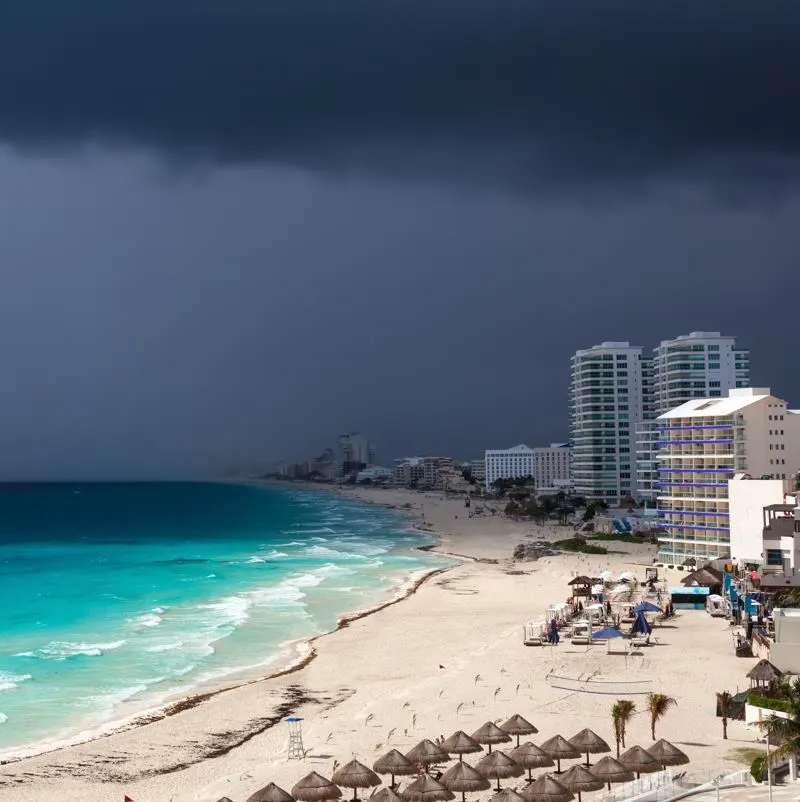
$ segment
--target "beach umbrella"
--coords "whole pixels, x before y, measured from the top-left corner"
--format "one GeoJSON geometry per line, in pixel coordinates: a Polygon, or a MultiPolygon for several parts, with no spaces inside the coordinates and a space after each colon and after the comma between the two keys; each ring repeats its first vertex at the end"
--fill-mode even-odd
{"type": "Polygon", "coordinates": [[[416,765],[396,749],[393,749],[373,763],[373,770],[379,774],[387,774],[391,775],[391,785],[395,786],[395,776],[410,776],[418,773],[416,765]]]}
{"type": "Polygon", "coordinates": [[[492,722],[488,721],[472,734],[471,738],[480,744],[488,745],[490,754],[492,753],[492,744],[506,743],[512,740],[510,735],[505,732],[492,722]]]}
{"type": "Polygon", "coordinates": [[[663,613],[663,609],[648,601],[645,601],[635,606],[633,609],[634,614],[643,613],[663,613]]]}
{"type": "Polygon", "coordinates": [[[331,802],[343,796],[341,790],[330,781],[315,772],[311,772],[295,784],[292,789],[291,794],[298,802],[331,802]]]}
{"type": "Polygon", "coordinates": [[[661,739],[646,750],[660,763],[661,767],[684,765],[690,762],[688,756],[679,749],[664,739],[661,739]]]}
{"type": "Polygon", "coordinates": [[[403,797],[398,794],[393,788],[384,787],[371,795],[369,798],[370,802],[404,802],[403,797]]]}
{"type": "Polygon", "coordinates": [[[381,781],[377,774],[366,766],[354,759],[343,766],[334,773],[332,778],[332,782],[339,786],[353,789],[353,802],[357,801],[357,789],[369,788],[381,785],[381,781]]]}
{"type": "Polygon", "coordinates": [[[629,769],[611,756],[605,756],[598,761],[591,769],[592,774],[608,784],[609,791],[612,783],[616,783],[632,781],[635,777],[634,773],[629,769]]]}
{"type": "Polygon", "coordinates": [[[449,760],[449,755],[427,738],[419,743],[409,752],[405,756],[412,764],[426,767],[433,764],[445,762],[449,760]]]}
{"type": "Polygon", "coordinates": [[[624,637],[624,634],[619,629],[612,627],[604,627],[592,633],[592,639],[605,640],[624,637]]]}
{"type": "Polygon", "coordinates": [[[520,736],[534,734],[538,733],[538,729],[519,714],[515,714],[504,723],[500,725],[500,729],[508,734],[516,737],[517,741],[516,746],[519,747],[520,743],[520,736]]]}
{"type": "Polygon", "coordinates": [[[529,802],[571,802],[574,798],[573,793],[550,775],[546,774],[540,777],[535,781],[526,785],[521,791],[521,795],[529,802]]]}
{"type": "Polygon", "coordinates": [[[409,784],[402,794],[402,796],[406,802],[448,802],[456,797],[453,793],[426,773],[421,776],[416,780],[409,784]]]}
{"type": "Polygon", "coordinates": [[[489,782],[484,775],[468,764],[460,761],[443,774],[440,780],[441,784],[445,786],[448,790],[455,792],[460,792],[462,796],[462,802],[465,802],[465,792],[473,793],[479,791],[487,790],[491,787],[489,782]]]}
{"type": "Polygon", "coordinates": [[[620,756],[619,762],[636,773],[638,779],[642,773],[651,773],[661,770],[661,763],[648,752],[638,745],[630,748],[620,756]]]}
{"type": "Polygon", "coordinates": [[[447,739],[440,744],[440,749],[450,755],[455,754],[459,754],[459,760],[463,760],[463,754],[482,752],[482,748],[480,744],[464,732],[459,729],[447,739]]]}
{"type": "Polygon", "coordinates": [[[257,791],[247,798],[247,802],[294,802],[293,797],[273,782],[270,782],[268,785],[257,791]]]}
{"type": "Polygon", "coordinates": [[[217,801],[220,802],[233,802],[228,797],[224,797],[217,801]]]}
{"type": "Polygon", "coordinates": [[[520,777],[524,772],[523,767],[516,762],[502,751],[496,751],[483,757],[476,765],[476,769],[486,777],[497,780],[497,790],[500,791],[500,779],[504,779],[512,777],[520,777]]]}
{"type": "Polygon", "coordinates": [[[586,767],[590,766],[589,754],[597,754],[611,751],[609,745],[598,735],[590,729],[586,728],[569,739],[569,743],[581,752],[586,753],[586,767]]]}
{"type": "Polygon", "coordinates": [[[580,765],[573,765],[559,777],[559,782],[570,791],[578,794],[578,802],[581,802],[581,793],[585,791],[595,791],[603,788],[604,784],[603,780],[596,777],[587,769],[580,765]]]}
{"type": "Polygon", "coordinates": [[[502,790],[490,797],[489,802],[527,802],[527,800],[514,790],[507,788],[502,790]]]}
{"type": "Polygon", "coordinates": [[[571,743],[559,735],[555,735],[540,745],[541,750],[545,752],[550,757],[557,761],[557,773],[561,774],[560,763],[561,759],[567,759],[580,758],[581,754],[571,743]]]}
{"type": "Polygon", "coordinates": [[[550,767],[554,765],[553,760],[543,751],[531,742],[525,742],[524,744],[511,750],[508,754],[516,762],[528,770],[528,781],[532,783],[531,769],[535,768],[550,767]]]}

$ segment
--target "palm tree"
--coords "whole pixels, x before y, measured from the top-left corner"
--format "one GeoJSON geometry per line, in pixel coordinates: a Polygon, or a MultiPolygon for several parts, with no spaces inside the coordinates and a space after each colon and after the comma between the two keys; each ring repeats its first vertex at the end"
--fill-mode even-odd
{"type": "Polygon", "coordinates": [[[766,731],[769,739],[773,743],[779,743],[780,747],[770,754],[770,761],[787,758],[792,754],[800,751],[800,676],[789,684],[784,693],[788,718],[780,717],[773,714],[757,723],[758,727],[766,731]]]}
{"type": "Polygon", "coordinates": [[[678,706],[675,698],[658,693],[650,693],[647,698],[650,715],[651,733],[652,739],[656,741],[655,730],[655,725],[666,713],[670,708],[678,706]]]}
{"type": "Polygon", "coordinates": [[[733,699],[733,697],[727,690],[722,692],[717,692],[716,695],[718,707],[721,714],[723,729],[723,739],[727,739],[727,731],[728,717],[731,711],[733,699]]]}
{"type": "Polygon", "coordinates": [[[620,750],[620,744],[625,748],[625,738],[627,726],[635,712],[635,703],[629,700],[618,700],[612,707],[612,722],[616,742],[617,756],[619,758],[620,750]]]}

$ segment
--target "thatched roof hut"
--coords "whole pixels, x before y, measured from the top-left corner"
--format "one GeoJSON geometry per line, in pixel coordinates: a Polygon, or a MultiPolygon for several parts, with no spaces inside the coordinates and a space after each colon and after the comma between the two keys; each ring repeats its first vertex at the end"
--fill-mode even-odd
{"type": "Polygon", "coordinates": [[[294,802],[293,797],[273,782],[270,782],[268,785],[260,789],[247,798],[247,802],[294,802]]]}
{"type": "Polygon", "coordinates": [[[691,572],[681,579],[681,584],[688,587],[708,587],[711,594],[718,594],[721,592],[723,580],[721,573],[710,567],[706,567],[691,572]]]}
{"type": "Polygon", "coordinates": [[[751,681],[751,687],[764,688],[769,688],[769,686],[783,675],[783,672],[766,659],[761,659],[746,675],[751,681]]]}

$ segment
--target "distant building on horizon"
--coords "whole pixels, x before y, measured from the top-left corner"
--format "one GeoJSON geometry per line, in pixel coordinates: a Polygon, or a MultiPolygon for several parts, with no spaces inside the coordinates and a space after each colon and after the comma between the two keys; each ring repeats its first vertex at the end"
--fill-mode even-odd
{"type": "Polygon", "coordinates": [[[339,436],[339,443],[341,467],[341,475],[346,476],[366,468],[374,458],[374,451],[371,447],[366,436],[357,432],[351,432],[339,436]]]}
{"type": "Polygon", "coordinates": [[[537,488],[550,488],[557,487],[565,483],[569,483],[571,478],[571,444],[567,443],[552,443],[547,447],[533,447],[533,458],[534,476],[537,488]]]}
{"type": "Polygon", "coordinates": [[[485,455],[485,486],[488,491],[494,482],[499,479],[512,479],[530,477],[534,477],[534,450],[526,445],[521,444],[511,448],[486,450],[485,455]]]}
{"type": "Polygon", "coordinates": [[[481,484],[485,482],[486,470],[486,462],[485,457],[481,459],[472,460],[468,463],[468,467],[471,474],[477,483],[481,484]]]}

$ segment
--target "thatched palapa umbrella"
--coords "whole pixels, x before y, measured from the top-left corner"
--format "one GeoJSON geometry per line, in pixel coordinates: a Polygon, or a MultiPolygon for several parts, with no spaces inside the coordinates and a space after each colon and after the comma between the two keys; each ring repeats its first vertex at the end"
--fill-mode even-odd
{"type": "Polygon", "coordinates": [[[476,765],[476,769],[486,777],[497,780],[497,790],[500,791],[500,779],[505,779],[511,777],[520,777],[524,772],[523,767],[516,762],[502,751],[496,751],[482,758],[476,765]]]}
{"type": "Polygon", "coordinates": [[[595,754],[610,752],[611,748],[602,738],[590,729],[586,728],[569,739],[569,743],[581,752],[586,753],[586,766],[590,767],[590,761],[589,757],[590,753],[595,754]]]}
{"type": "Polygon", "coordinates": [[[404,802],[403,797],[398,794],[393,788],[384,787],[371,795],[369,798],[370,802],[404,802]]]}
{"type": "Polygon", "coordinates": [[[492,744],[506,743],[512,740],[510,735],[505,732],[492,722],[488,721],[472,734],[471,738],[480,744],[488,745],[490,755],[492,752],[492,744]]]}
{"type": "Polygon", "coordinates": [[[549,756],[557,761],[557,773],[561,775],[561,770],[560,763],[561,759],[572,759],[581,757],[580,752],[568,741],[559,735],[555,735],[540,745],[541,750],[549,756]]]}
{"type": "Polygon", "coordinates": [[[573,793],[550,775],[546,774],[540,777],[534,782],[527,785],[522,789],[521,794],[528,802],[571,802],[574,798],[573,793]]]}
{"type": "Polygon", "coordinates": [[[508,753],[513,760],[528,770],[528,781],[532,783],[531,769],[535,768],[550,767],[554,765],[554,761],[542,750],[531,742],[526,742],[520,746],[515,748],[508,753]]]}
{"type": "Polygon", "coordinates": [[[392,788],[395,784],[395,776],[410,776],[418,773],[416,765],[396,749],[393,749],[373,763],[373,770],[379,774],[387,774],[391,775],[391,782],[392,788]]]}
{"type": "Polygon", "coordinates": [[[480,744],[464,732],[460,730],[458,730],[442,743],[440,745],[440,749],[448,754],[455,754],[459,755],[459,760],[463,762],[463,755],[473,753],[481,752],[482,748],[480,744]]]}
{"type": "Polygon", "coordinates": [[[528,802],[521,795],[512,789],[506,788],[495,794],[490,798],[489,802],[528,802]]]}
{"type": "Polygon", "coordinates": [[[653,746],[649,747],[647,751],[656,759],[663,768],[670,766],[684,765],[690,762],[688,756],[675,746],[664,739],[660,739],[653,746]]]}
{"type": "Polygon", "coordinates": [[[421,776],[407,787],[402,794],[403,797],[406,802],[448,802],[456,797],[453,793],[426,773],[421,776]]]}
{"type": "Polygon", "coordinates": [[[648,752],[638,745],[630,748],[620,756],[619,762],[636,773],[637,780],[642,773],[651,773],[661,770],[661,764],[648,752]]]}
{"type": "Polygon", "coordinates": [[[500,729],[508,734],[517,737],[516,746],[520,747],[520,736],[534,734],[538,733],[538,729],[519,714],[515,714],[505,722],[500,725],[500,729]]]}
{"type": "Polygon", "coordinates": [[[472,793],[480,791],[487,790],[491,787],[489,782],[484,775],[468,764],[460,761],[446,771],[440,779],[441,784],[445,786],[448,790],[455,792],[460,792],[462,796],[462,802],[465,802],[465,793],[472,793]]]}
{"type": "Polygon", "coordinates": [[[632,771],[611,756],[605,756],[598,761],[592,768],[592,774],[607,783],[609,791],[612,783],[628,782],[633,780],[636,777],[632,771]]]}
{"type": "Polygon", "coordinates": [[[585,791],[593,791],[602,789],[604,785],[603,781],[595,776],[587,769],[580,765],[574,765],[567,770],[564,774],[559,777],[559,782],[573,793],[577,793],[578,797],[578,802],[581,802],[581,793],[585,791]]]}
{"type": "Polygon", "coordinates": [[[434,764],[449,761],[449,755],[429,739],[425,739],[417,744],[413,749],[408,752],[405,756],[412,764],[427,767],[434,764]]]}
{"type": "Polygon", "coordinates": [[[271,783],[252,794],[247,800],[247,802],[294,802],[293,797],[273,782],[269,782],[271,783]]]}
{"type": "Polygon", "coordinates": [[[330,781],[315,772],[311,772],[295,784],[292,789],[291,794],[298,802],[331,802],[343,796],[341,790],[330,781]]]}
{"type": "Polygon", "coordinates": [[[220,802],[233,802],[228,797],[224,797],[217,801],[220,802]]]}
{"type": "Polygon", "coordinates": [[[357,790],[360,788],[368,788],[381,785],[381,781],[377,774],[367,767],[354,759],[349,762],[335,772],[332,778],[332,782],[339,786],[353,789],[353,802],[357,802],[357,790]]]}

